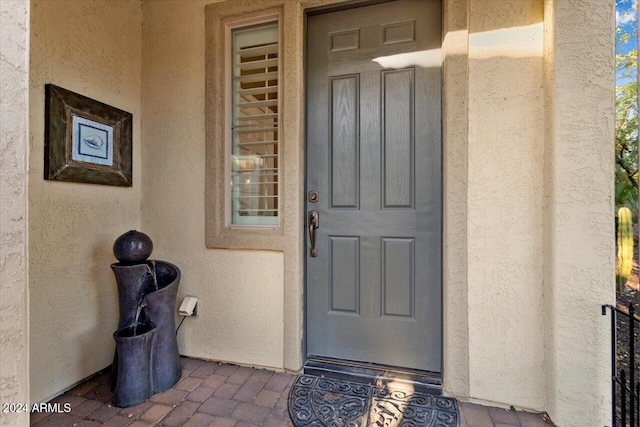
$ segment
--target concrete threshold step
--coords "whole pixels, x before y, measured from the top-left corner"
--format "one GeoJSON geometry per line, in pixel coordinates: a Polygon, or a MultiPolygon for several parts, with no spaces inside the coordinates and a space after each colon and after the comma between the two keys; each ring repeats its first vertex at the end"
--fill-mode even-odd
{"type": "Polygon", "coordinates": [[[400,388],[409,389],[415,392],[424,393],[438,396],[442,396],[442,382],[440,374],[425,371],[421,371],[367,363],[350,361],[323,357],[311,356],[307,360],[303,368],[305,374],[360,383],[375,385],[379,387],[389,386],[393,388],[400,388]]]}

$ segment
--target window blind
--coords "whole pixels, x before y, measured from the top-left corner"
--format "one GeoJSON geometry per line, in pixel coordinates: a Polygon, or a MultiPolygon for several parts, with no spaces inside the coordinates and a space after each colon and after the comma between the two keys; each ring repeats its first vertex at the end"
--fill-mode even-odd
{"type": "Polygon", "coordinates": [[[278,109],[279,91],[278,67],[279,59],[278,26],[277,22],[264,24],[232,30],[232,115],[231,138],[231,224],[241,225],[277,226],[279,213],[279,113],[278,109]]]}

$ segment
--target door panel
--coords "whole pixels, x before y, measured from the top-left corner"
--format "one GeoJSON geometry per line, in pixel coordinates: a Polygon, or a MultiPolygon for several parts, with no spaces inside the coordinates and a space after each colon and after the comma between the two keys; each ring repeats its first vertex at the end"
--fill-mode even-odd
{"type": "Polygon", "coordinates": [[[307,187],[320,193],[318,203],[307,203],[307,211],[316,210],[319,214],[319,228],[315,230],[318,257],[307,256],[307,354],[441,372],[441,245],[441,65],[439,60],[441,39],[441,2],[434,0],[400,0],[313,16],[308,18],[307,147],[307,187]]]}

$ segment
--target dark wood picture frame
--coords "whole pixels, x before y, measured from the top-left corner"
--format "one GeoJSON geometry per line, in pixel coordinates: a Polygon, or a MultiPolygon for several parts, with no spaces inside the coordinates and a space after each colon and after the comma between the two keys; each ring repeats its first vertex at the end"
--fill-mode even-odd
{"type": "Polygon", "coordinates": [[[132,187],[132,114],[84,96],[48,83],[45,87],[45,138],[44,179],[132,187]],[[88,129],[89,136],[82,138],[82,129],[88,129]],[[100,156],[92,155],[93,152],[100,153],[100,156]]]}

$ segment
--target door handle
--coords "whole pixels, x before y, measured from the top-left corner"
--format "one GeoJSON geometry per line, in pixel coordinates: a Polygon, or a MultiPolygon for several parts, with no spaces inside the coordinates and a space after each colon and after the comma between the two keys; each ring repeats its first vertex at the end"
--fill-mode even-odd
{"type": "Polygon", "coordinates": [[[315,229],[319,228],[319,213],[316,211],[310,211],[308,214],[308,226],[310,245],[310,257],[317,257],[317,249],[315,243],[315,229]]]}

